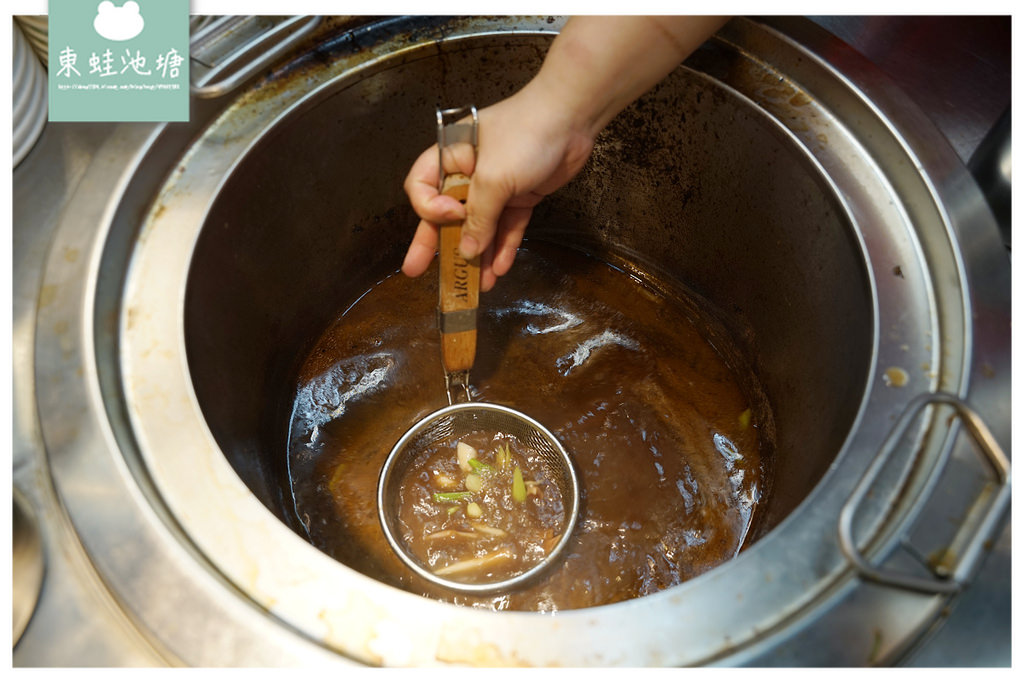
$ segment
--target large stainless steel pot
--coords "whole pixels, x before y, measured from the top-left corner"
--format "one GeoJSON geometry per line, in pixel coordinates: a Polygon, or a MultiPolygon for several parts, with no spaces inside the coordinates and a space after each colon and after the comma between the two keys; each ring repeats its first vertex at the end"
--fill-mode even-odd
{"type": "Polygon", "coordinates": [[[722,312],[763,383],[777,417],[777,466],[764,537],[733,561],[681,586],[625,603],[555,614],[494,613],[437,603],[387,586],[329,559],[296,534],[284,472],[289,388],[299,359],[339,306],[396,267],[413,222],[399,183],[415,154],[431,141],[430,115],[436,103],[488,103],[511,93],[534,72],[559,21],[525,19],[436,20],[418,17],[323,31],[314,47],[227,103],[196,104],[190,126],[125,127],[101,150],[65,214],[47,265],[37,326],[37,391],[43,435],[61,500],[94,565],[133,621],[169,660],[204,665],[332,660],[385,664],[649,665],[719,663],[865,664],[895,661],[948,604],[947,584],[906,590],[885,574],[864,580],[878,566],[935,581],[911,560],[916,553],[960,583],[969,577],[1008,497],[942,409],[924,411],[861,499],[850,499],[901,410],[917,395],[940,391],[962,396],[985,417],[999,442],[1009,444],[1009,267],[994,223],[969,175],[925,118],[888,85],[858,79],[867,67],[806,22],[734,20],[672,76],[618,119],[602,137],[589,169],[537,212],[529,237],[612,250],[693,289],[722,312]],[[845,553],[836,527],[849,517],[854,562],[845,553]]]}

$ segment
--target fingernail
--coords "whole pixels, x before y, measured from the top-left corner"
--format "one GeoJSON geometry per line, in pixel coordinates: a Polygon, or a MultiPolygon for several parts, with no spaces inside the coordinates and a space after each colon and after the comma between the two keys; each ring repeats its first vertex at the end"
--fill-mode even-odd
{"type": "Polygon", "coordinates": [[[468,260],[472,259],[479,255],[480,250],[478,241],[473,237],[471,235],[463,234],[460,241],[459,250],[462,257],[468,260]]]}

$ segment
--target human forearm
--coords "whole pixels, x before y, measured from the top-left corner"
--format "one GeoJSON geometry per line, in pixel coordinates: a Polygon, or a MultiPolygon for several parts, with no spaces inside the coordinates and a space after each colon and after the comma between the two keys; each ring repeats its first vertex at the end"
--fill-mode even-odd
{"type": "Polygon", "coordinates": [[[465,259],[481,256],[481,289],[485,291],[510,268],[534,207],[546,196],[568,182],[581,170],[592,150],[597,134],[623,109],[661,80],[727,20],[721,17],[586,17],[571,18],[553,43],[539,73],[516,94],[481,110],[477,156],[460,171],[472,175],[468,200],[464,206],[437,193],[437,147],[427,150],[413,166],[404,185],[412,203],[421,218],[402,269],[412,277],[425,272],[437,248],[439,222],[463,220],[460,252],[465,259]]]}
{"type": "Polygon", "coordinates": [[[557,105],[562,115],[569,117],[572,128],[593,137],[620,111],[652,87],[725,23],[727,17],[709,16],[582,16],[571,18],[551,47],[540,72],[527,87],[534,90],[537,96],[557,105]]]}

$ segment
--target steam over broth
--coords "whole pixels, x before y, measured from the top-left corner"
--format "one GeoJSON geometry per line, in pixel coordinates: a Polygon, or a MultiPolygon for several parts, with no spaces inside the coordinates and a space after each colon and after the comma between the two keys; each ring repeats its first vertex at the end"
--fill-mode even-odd
{"type": "Polygon", "coordinates": [[[446,404],[435,313],[437,298],[436,270],[416,280],[397,274],[375,285],[340,315],[314,346],[300,370],[290,429],[289,468],[296,511],[312,543],[351,568],[408,590],[461,604],[502,609],[549,611],[594,606],[642,596],[685,581],[736,556],[755,527],[758,507],[770,484],[771,414],[757,384],[718,325],[681,292],[647,285],[626,271],[572,249],[526,241],[511,272],[481,298],[477,360],[470,377],[475,400],[504,404],[526,413],[548,427],[573,456],[582,481],[580,521],[560,561],[536,583],[510,594],[481,597],[455,594],[430,585],[405,567],[388,547],[377,518],[375,491],[379,471],[392,446],[414,422],[446,404]]]}

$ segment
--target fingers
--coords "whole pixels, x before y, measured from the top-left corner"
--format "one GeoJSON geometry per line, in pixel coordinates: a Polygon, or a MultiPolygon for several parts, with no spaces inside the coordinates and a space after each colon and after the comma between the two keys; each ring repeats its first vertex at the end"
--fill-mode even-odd
{"type": "Polygon", "coordinates": [[[545,165],[558,155],[524,154],[518,143],[498,136],[487,142],[482,138],[478,152],[496,159],[477,165],[479,158],[471,145],[464,143],[446,145],[441,153],[436,144],[419,155],[406,177],[404,187],[414,209],[421,219],[402,266],[403,273],[410,276],[420,276],[430,265],[438,244],[438,224],[462,222],[462,234],[459,250],[465,259],[481,259],[481,290],[490,290],[498,278],[508,272],[514,260],[533,207],[545,194],[532,190],[538,181],[544,183],[550,174],[545,165]],[[438,193],[439,164],[447,174],[460,172],[470,176],[469,200],[464,204],[438,193]],[[525,190],[517,194],[515,187],[521,183],[525,190]],[[543,167],[536,170],[539,158],[543,167]]]}
{"type": "MultiPolygon", "coordinates": [[[[496,283],[497,279],[509,272],[521,243],[532,212],[532,208],[524,208],[508,207],[500,217],[497,237],[481,255],[481,291],[489,291],[496,283]]],[[[402,265],[402,272],[409,277],[418,277],[426,271],[434,257],[438,244],[438,227],[430,222],[421,220],[411,242],[402,265]]]]}
{"type": "MultiPolygon", "coordinates": [[[[464,205],[456,199],[440,194],[438,188],[438,146],[434,145],[423,152],[413,164],[404,182],[404,188],[414,210],[421,218],[402,265],[402,270],[407,276],[416,277],[423,274],[429,266],[436,252],[438,241],[438,224],[449,223],[463,220],[466,213],[464,205]]],[[[442,162],[447,173],[460,172],[472,174],[474,159],[473,146],[463,143],[446,147],[442,162]]]]}
{"type": "MultiPolygon", "coordinates": [[[[404,182],[404,189],[414,210],[421,219],[435,223],[451,222],[461,220],[465,217],[465,208],[458,200],[440,194],[438,187],[438,149],[435,145],[423,152],[413,164],[404,182]]],[[[469,149],[469,154],[454,152],[446,155],[445,163],[446,169],[450,162],[454,168],[468,168],[472,171],[472,148],[468,145],[464,146],[469,149]]]]}
{"type": "MultiPolygon", "coordinates": [[[[474,171],[476,159],[475,151],[472,145],[466,142],[458,142],[446,146],[443,151],[442,160],[446,174],[458,173],[462,173],[468,176],[472,175],[474,171]]],[[[434,148],[436,156],[436,144],[434,148]]]]}
{"type": "Polygon", "coordinates": [[[500,277],[508,273],[511,267],[524,236],[527,225],[532,214],[532,207],[507,207],[499,220],[498,235],[495,242],[492,269],[495,276],[500,277]]]}
{"type": "Polygon", "coordinates": [[[469,192],[470,200],[467,205],[466,217],[463,226],[459,249],[462,256],[468,260],[479,255],[491,244],[497,229],[497,223],[512,193],[500,184],[481,177],[479,173],[472,177],[469,192]]]}
{"type": "MultiPolygon", "coordinates": [[[[495,186],[481,183],[469,191],[473,194],[472,207],[480,207],[467,214],[463,222],[460,250],[465,258],[481,257],[481,291],[489,291],[495,285],[497,278],[508,273],[513,263],[537,198],[528,199],[529,206],[505,206],[509,200],[500,190],[494,191],[495,186]],[[497,207],[497,214],[493,219],[481,218],[493,211],[493,207],[497,207]]],[[[424,218],[419,224],[408,249],[402,267],[402,272],[411,277],[418,277],[429,267],[438,246],[438,223],[450,222],[459,218],[443,218],[435,221],[424,218]]],[[[406,184],[411,198],[417,191],[415,184],[424,184],[424,180],[414,180],[406,184]],[[410,183],[414,188],[409,191],[410,183]]],[[[437,194],[436,188],[431,187],[434,196],[428,203],[447,198],[437,194]]],[[[421,169],[410,171],[410,178],[414,178],[421,169]]]]}
{"type": "Polygon", "coordinates": [[[480,292],[488,292],[496,285],[497,277],[493,269],[494,246],[493,243],[480,255],[480,292]]]}
{"type": "Polygon", "coordinates": [[[409,277],[417,277],[423,274],[429,266],[437,250],[439,235],[437,226],[425,220],[421,220],[417,227],[412,241],[407,251],[402,267],[402,272],[409,277]]]}
{"type": "Polygon", "coordinates": [[[522,240],[532,212],[532,208],[519,208],[507,207],[499,219],[497,234],[495,239],[481,255],[481,291],[490,291],[494,286],[499,278],[507,274],[511,268],[522,240]]]}

